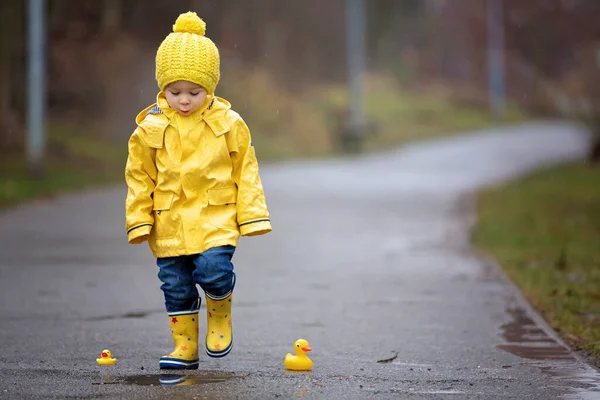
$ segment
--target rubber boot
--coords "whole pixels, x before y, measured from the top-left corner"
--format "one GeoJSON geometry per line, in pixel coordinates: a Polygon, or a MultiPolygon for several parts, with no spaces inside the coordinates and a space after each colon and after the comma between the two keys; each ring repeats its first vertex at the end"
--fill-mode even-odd
{"type": "Polygon", "coordinates": [[[198,369],[199,362],[198,353],[198,309],[184,312],[173,312],[168,314],[170,319],[170,326],[175,347],[174,351],[167,355],[161,357],[159,364],[160,369],[198,369]]]}
{"type": "Polygon", "coordinates": [[[216,297],[206,293],[207,321],[206,346],[206,353],[211,357],[218,358],[226,356],[231,351],[233,342],[231,313],[232,291],[223,296],[216,297]]]}

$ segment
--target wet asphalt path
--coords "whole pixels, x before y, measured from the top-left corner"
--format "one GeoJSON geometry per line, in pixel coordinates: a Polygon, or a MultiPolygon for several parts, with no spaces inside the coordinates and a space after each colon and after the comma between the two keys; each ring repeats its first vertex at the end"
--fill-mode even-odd
{"type": "Polygon", "coordinates": [[[270,399],[275,398],[378,399],[494,399],[600,398],[597,373],[553,340],[554,336],[489,262],[471,256],[468,245],[468,231],[474,219],[470,193],[480,186],[513,177],[532,168],[583,155],[586,138],[571,126],[552,123],[492,131],[474,136],[412,145],[396,151],[353,159],[286,163],[261,167],[275,232],[267,236],[241,239],[234,261],[239,280],[234,297],[234,351],[224,361],[201,357],[200,371],[190,372],[185,386],[161,386],[157,360],[171,345],[155,264],[146,246],[127,246],[123,228],[123,186],[37,202],[0,215],[0,398],[76,398],[270,399]],[[285,372],[282,359],[299,336],[310,340],[314,370],[309,373],[285,372]],[[109,348],[119,360],[114,367],[97,367],[95,359],[103,348],[109,348]]]}

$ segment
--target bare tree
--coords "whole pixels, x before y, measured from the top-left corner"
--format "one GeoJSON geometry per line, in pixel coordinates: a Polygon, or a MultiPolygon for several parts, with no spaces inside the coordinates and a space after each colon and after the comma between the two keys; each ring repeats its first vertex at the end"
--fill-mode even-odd
{"type": "Polygon", "coordinates": [[[4,1],[0,3],[0,15],[2,15],[2,22],[0,25],[0,152],[9,152],[21,148],[24,141],[23,129],[15,109],[13,92],[15,85],[15,81],[19,78],[14,67],[18,48],[21,42],[20,27],[20,22],[22,15],[22,5],[14,1],[4,1]]]}
{"type": "Polygon", "coordinates": [[[578,46],[574,51],[575,66],[568,75],[564,77],[561,83],[564,91],[564,96],[560,101],[560,107],[565,114],[581,122],[587,126],[592,136],[592,142],[589,155],[589,161],[596,164],[600,162],[600,86],[597,79],[600,75],[600,61],[597,48],[594,42],[588,42],[578,46]]]}

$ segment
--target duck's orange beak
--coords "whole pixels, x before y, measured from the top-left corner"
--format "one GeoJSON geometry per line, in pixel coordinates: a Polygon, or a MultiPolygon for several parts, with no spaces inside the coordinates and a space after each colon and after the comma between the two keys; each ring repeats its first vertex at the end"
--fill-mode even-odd
{"type": "Polygon", "coordinates": [[[108,355],[106,352],[102,352],[101,355],[104,359],[105,358],[109,356],[108,355]]]}
{"type": "Polygon", "coordinates": [[[312,351],[312,348],[308,346],[303,347],[301,348],[304,352],[308,352],[312,351]]]}

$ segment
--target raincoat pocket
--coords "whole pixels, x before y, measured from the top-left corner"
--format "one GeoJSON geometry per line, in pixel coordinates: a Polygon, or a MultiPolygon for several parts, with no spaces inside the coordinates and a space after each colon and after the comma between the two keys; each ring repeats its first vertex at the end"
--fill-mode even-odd
{"type": "Polygon", "coordinates": [[[153,206],[155,223],[153,232],[156,239],[166,239],[174,237],[177,233],[178,221],[177,215],[175,215],[171,209],[173,201],[174,194],[170,193],[154,193],[154,204],[153,206]]]}
{"type": "Polygon", "coordinates": [[[237,211],[236,207],[237,197],[237,189],[234,185],[222,188],[208,190],[208,217],[211,224],[216,227],[222,228],[233,229],[237,229],[237,211]]]}

